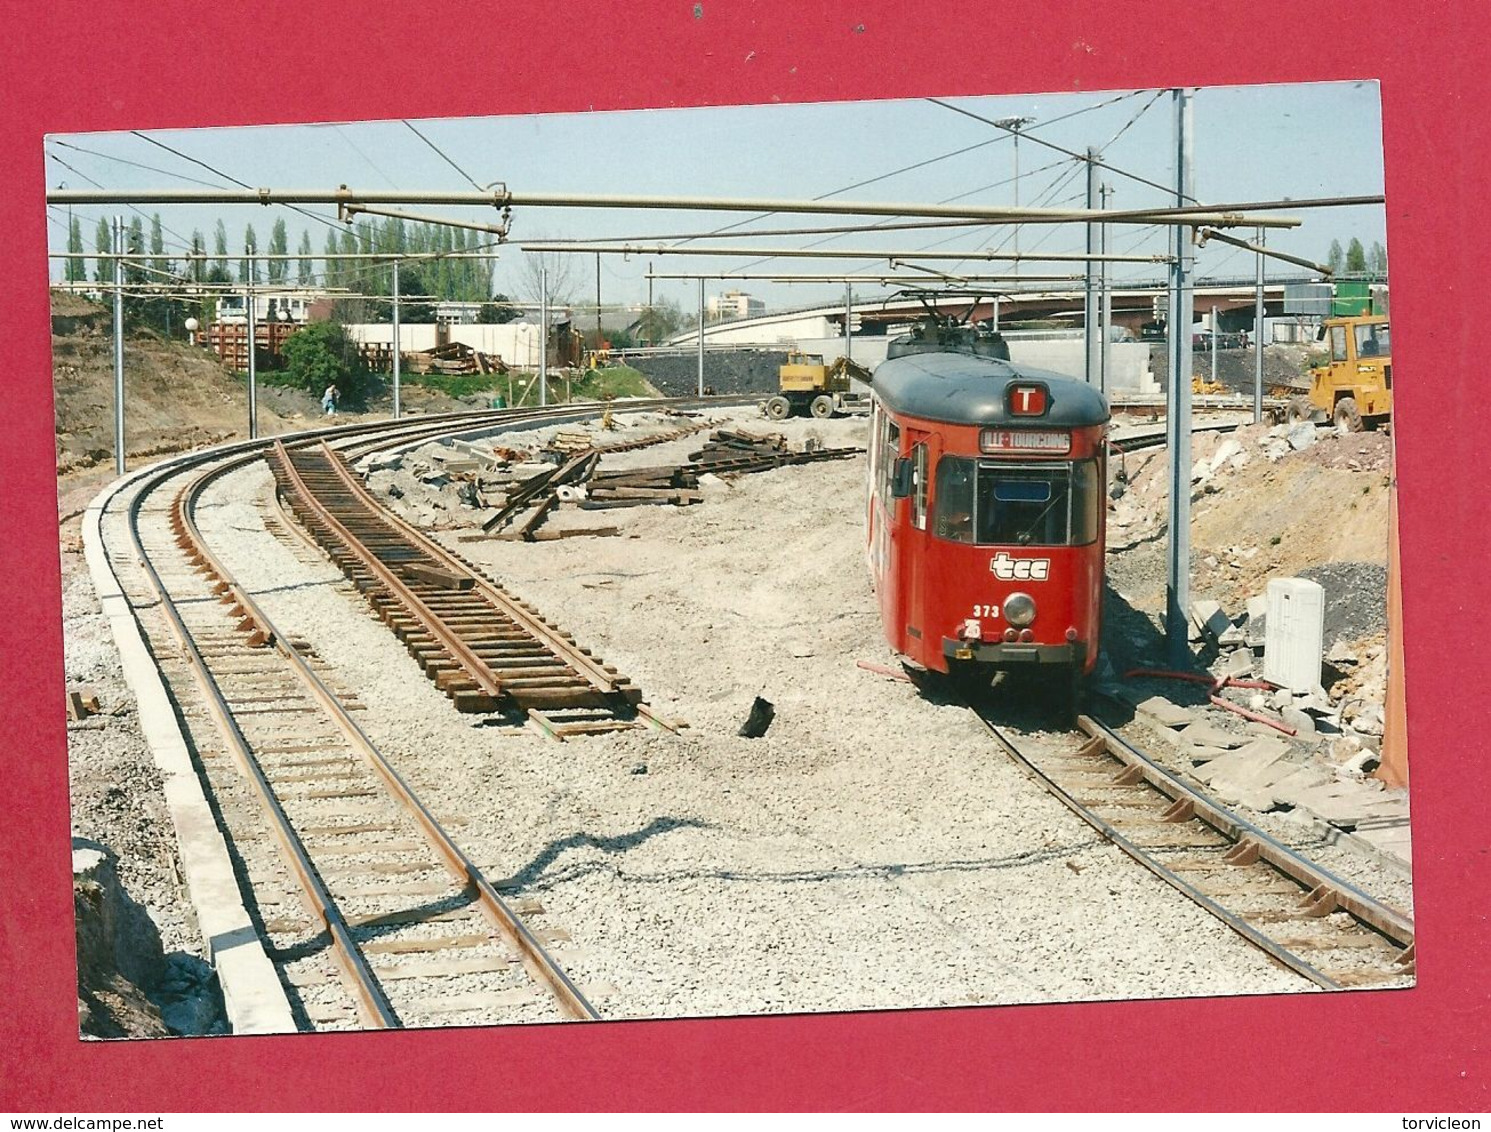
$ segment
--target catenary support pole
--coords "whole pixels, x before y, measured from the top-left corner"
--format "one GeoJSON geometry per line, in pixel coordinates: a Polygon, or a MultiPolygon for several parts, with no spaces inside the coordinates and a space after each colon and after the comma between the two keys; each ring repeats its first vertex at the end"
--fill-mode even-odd
{"type": "Polygon", "coordinates": [[[852,283],[846,283],[845,308],[845,341],[844,356],[847,361],[852,361],[852,336],[853,302],[852,283]]]}
{"type": "MultiPolygon", "coordinates": [[[[1098,265],[1090,259],[1086,263],[1084,299],[1085,379],[1089,385],[1099,384],[1100,354],[1101,345],[1100,316],[1097,289],[1098,265]]],[[[1095,147],[1088,147],[1087,155],[1086,208],[1096,210],[1099,206],[1098,188],[1099,152],[1095,147]]],[[[1089,256],[1098,255],[1099,224],[1090,222],[1086,226],[1086,249],[1089,256]]]]}
{"type": "MultiPolygon", "coordinates": [[[[1254,355],[1253,424],[1260,424],[1262,419],[1262,400],[1264,369],[1264,336],[1265,308],[1264,304],[1265,258],[1261,251],[1256,258],[1254,321],[1254,355]]],[[[1257,241],[1260,246],[1264,244],[1264,230],[1260,228],[1257,232],[1257,241]]]]}
{"type": "Polygon", "coordinates": [[[547,404],[549,316],[548,306],[547,273],[546,267],[541,266],[539,274],[540,278],[540,313],[541,317],[540,342],[539,405],[544,408],[547,404]]]}
{"type": "Polygon", "coordinates": [[[697,394],[702,397],[705,389],[704,378],[704,329],[705,307],[705,280],[701,277],[698,282],[699,299],[698,306],[697,384],[697,394]]]}
{"type": "Polygon", "coordinates": [[[391,318],[392,338],[391,342],[392,366],[392,403],[394,419],[401,419],[401,396],[400,285],[399,261],[395,259],[392,265],[392,314],[391,318]]]}
{"type": "Polygon", "coordinates": [[[257,373],[256,345],[257,341],[256,298],[253,282],[257,266],[252,247],[245,246],[246,290],[245,302],[247,318],[246,328],[248,407],[248,423],[249,439],[258,438],[256,377],[257,373]]]}
{"type": "Polygon", "coordinates": [[[1218,308],[1213,304],[1210,314],[1211,325],[1210,330],[1211,357],[1210,362],[1210,382],[1213,386],[1217,383],[1218,361],[1218,308]]]}
{"type": "MultiPolygon", "coordinates": [[[[1102,339],[1099,370],[1099,390],[1104,396],[1108,395],[1111,378],[1112,291],[1110,285],[1110,268],[1105,260],[1101,265],[1100,278],[1100,322],[1102,330],[1102,339]]],[[[1107,223],[1100,225],[1100,253],[1106,255],[1109,251],[1111,228],[1107,223]]],[[[1100,188],[1101,209],[1107,210],[1109,197],[1114,193],[1111,185],[1104,183],[1100,188]]]]}
{"type": "MultiPolygon", "coordinates": [[[[1167,402],[1167,436],[1170,464],[1168,565],[1166,623],[1167,650],[1171,664],[1180,670],[1191,662],[1188,639],[1190,550],[1191,386],[1193,367],[1191,327],[1194,319],[1192,284],[1193,254],[1191,232],[1177,225],[1172,231],[1168,323],[1169,355],[1167,402]]],[[[1176,202],[1183,205],[1192,195],[1192,113],[1190,92],[1183,87],[1173,91],[1176,186],[1176,202]]]]}
{"type": "MultiPolygon", "coordinates": [[[[125,262],[122,258],[114,261],[115,290],[114,301],[114,434],[116,475],[123,475],[126,470],[124,411],[124,354],[123,305],[125,262]]],[[[116,217],[114,221],[114,248],[122,251],[125,228],[122,217],[116,217]]]]}

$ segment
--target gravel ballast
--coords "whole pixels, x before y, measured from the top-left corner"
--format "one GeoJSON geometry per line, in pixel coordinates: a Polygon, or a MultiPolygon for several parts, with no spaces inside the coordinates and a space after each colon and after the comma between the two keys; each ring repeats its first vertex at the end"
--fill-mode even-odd
{"type": "MultiPolygon", "coordinates": [[[[283,630],[302,634],[367,705],[361,724],[463,847],[505,892],[538,898],[546,909],[534,926],[571,935],[559,958],[611,1018],[1291,991],[1308,988],[1100,839],[1000,755],[969,713],[856,666],[857,659],[892,665],[867,583],[862,545],[863,457],[789,468],[706,485],[704,502],[688,508],[642,507],[605,513],[620,536],[535,543],[455,540],[479,519],[474,509],[440,536],[636,682],[656,711],[688,721],[680,736],[638,730],[559,743],[457,713],[335,570],[266,533],[261,517],[271,480],[263,466],[233,477],[208,496],[202,530],[283,630]],[[774,703],[777,718],[762,739],[736,735],[756,695],[774,703]]],[[[742,412],[737,426],[835,445],[863,445],[864,419],[771,423],[742,412]]],[[[607,458],[603,468],[674,463],[699,445],[698,437],[607,458]]],[[[594,514],[562,510],[550,523],[597,526],[594,514]]]]}

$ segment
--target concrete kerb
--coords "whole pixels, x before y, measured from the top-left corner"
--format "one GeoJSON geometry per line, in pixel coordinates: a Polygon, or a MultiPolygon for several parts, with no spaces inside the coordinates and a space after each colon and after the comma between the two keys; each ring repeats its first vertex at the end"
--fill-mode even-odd
{"type": "Polygon", "coordinates": [[[185,881],[209,958],[217,972],[230,1024],[235,1034],[295,1033],[297,1027],[286,995],[244,904],[228,851],[198,778],[164,684],[131,605],[113,573],[102,539],[103,511],[116,495],[173,461],[166,461],[109,484],[88,504],[82,525],[84,552],[96,592],[118,649],[125,678],[136,700],[142,730],[162,779],[163,792],[175,830],[185,881]]]}

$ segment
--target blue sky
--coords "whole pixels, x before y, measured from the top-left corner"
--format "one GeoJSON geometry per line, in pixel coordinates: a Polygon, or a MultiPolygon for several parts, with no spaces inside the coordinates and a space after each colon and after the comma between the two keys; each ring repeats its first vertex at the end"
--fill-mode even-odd
{"type": "MultiPolygon", "coordinates": [[[[1013,143],[1005,133],[926,99],[432,120],[415,124],[479,184],[500,180],[516,191],[843,199],[1014,204],[1013,143]],[[920,161],[921,168],[883,177],[920,161]]],[[[1195,194],[1205,202],[1381,194],[1384,180],[1379,91],[1371,81],[1198,89],[1194,96],[1195,194]]],[[[280,188],[469,189],[471,183],[398,121],[161,131],[151,137],[250,185],[280,188]]],[[[1020,203],[1080,208],[1086,180],[1080,164],[1039,144],[1038,138],[1078,152],[1097,146],[1108,163],[1156,183],[1172,183],[1173,114],[1170,95],[1152,90],[947,99],[984,118],[1033,117],[1019,146],[1020,203]]],[[[126,132],[48,138],[47,185],[116,189],[231,186],[230,182],[126,132]]],[[[513,239],[639,238],[711,231],[744,219],[741,214],[527,208],[514,211],[513,239]]],[[[251,222],[263,247],[277,215],[286,217],[293,251],[304,228],[320,252],[327,227],[280,207],[236,206],[209,208],[160,206],[168,247],[223,218],[234,246],[251,222]]],[[[1323,261],[1332,239],[1388,243],[1382,206],[1300,211],[1301,229],[1269,232],[1271,246],[1323,261]]],[[[1011,247],[1007,227],[767,239],[774,246],[952,250],[1011,247]]],[[[646,261],[603,258],[601,295],[606,303],[644,301],[646,261]]],[[[738,285],[778,308],[843,297],[841,285],[788,285],[754,281],[738,285]]],[[[1024,226],[1021,251],[1083,251],[1083,227],[1024,226]]],[[[1198,275],[1252,275],[1252,255],[1212,243],[1197,254],[1198,275]]],[[[1167,203],[1161,191],[1105,170],[1114,209],[1167,203]]],[[[885,269],[863,260],[776,260],[750,269],[837,273],[885,269]]],[[[1163,253],[1164,231],[1115,226],[1114,252],[1163,253]]],[[[495,270],[497,289],[520,297],[528,287],[521,252],[503,248],[495,270]]],[[[670,256],[653,260],[658,271],[743,270],[752,260],[670,256]]],[[[751,230],[843,224],[845,217],[775,216],[745,225],[751,230]]],[[[575,256],[572,291],[577,302],[594,297],[594,256],[575,256]]],[[[691,310],[697,302],[696,283],[658,281],[655,291],[691,310]]],[[[53,207],[48,228],[54,252],[66,249],[66,210],[53,207]]],[[[118,208],[77,208],[87,248],[99,217],[118,208]]],[[[491,221],[492,211],[425,208],[415,210],[491,221]]],[[[1119,265],[1116,278],[1154,277],[1155,267],[1119,265]]],[[[1023,271],[1068,273],[1073,267],[1030,264],[1023,271]]],[[[733,285],[709,282],[710,293],[733,285]]]]}

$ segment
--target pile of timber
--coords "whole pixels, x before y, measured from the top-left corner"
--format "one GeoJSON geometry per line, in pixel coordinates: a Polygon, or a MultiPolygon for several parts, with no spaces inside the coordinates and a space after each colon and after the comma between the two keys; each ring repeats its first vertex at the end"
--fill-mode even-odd
{"type": "MultiPolygon", "coordinates": [[[[481,525],[484,534],[527,541],[583,534],[616,534],[616,528],[539,534],[546,518],[564,502],[588,511],[659,504],[685,506],[703,502],[698,479],[704,473],[750,473],[783,466],[851,456],[863,451],[857,448],[821,449],[793,452],[781,434],[759,435],[733,430],[715,430],[701,450],[691,454],[687,464],[598,472],[601,453],[639,447],[695,432],[706,426],[690,426],[675,433],[616,446],[594,447],[588,434],[559,432],[548,446],[559,463],[507,487],[505,502],[481,525]],[[510,532],[501,533],[527,511],[523,521],[510,532]]],[[[479,490],[475,494],[480,505],[486,502],[479,490]]]]}
{"type": "Polygon", "coordinates": [[[666,466],[651,468],[622,470],[593,474],[588,484],[587,499],[579,503],[580,508],[589,510],[656,504],[689,505],[702,502],[702,496],[698,491],[698,474],[686,466],[666,466]]]}
{"type": "Polygon", "coordinates": [[[413,373],[467,374],[497,374],[506,373],[508,368],[499,355],[486,354],[460,342],[453,342],[427,350],[405,353],[404,360],[413,373]]]}
{"type": "Polygon", "coordinates": [[[689,456],[699,470],[716,473],[764,471],[783,466],[850,457],[863,452],[858,448],[821,448],[809,451],[793,452],[781,434],[760,435],[737,430],[717,430],[710,437],[703,448],[689,456]]]}

